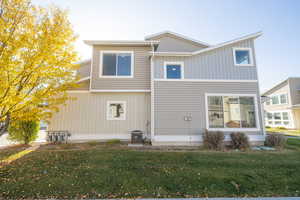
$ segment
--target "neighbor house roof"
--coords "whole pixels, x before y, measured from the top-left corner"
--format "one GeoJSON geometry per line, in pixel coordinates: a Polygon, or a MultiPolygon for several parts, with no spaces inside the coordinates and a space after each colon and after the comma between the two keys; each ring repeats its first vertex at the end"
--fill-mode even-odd
{"type": "MultiPolygon", "coordinates": [[[[289,82],[290,79],[300,79],[300,77],[290,77],[286,79],[285,80],[280,82],[274,86],[263,93],[262,95],[265,96],[269,93],[285,84],[289,82]]],[[[296,89],[299,91],[300,91],[300,88],[296,89]]]]}
{"type": "MultiPolygon", "coordinates": [[[[235,43],[250,39],[254,39],[262,35],[262,32],[258,32],[248,35],[232,40],[219,44],[211,46],[207,48],[202,49],[197,51],[191,52],[154,52],[154,55],[163,56],[191,56],[199,54],[210,51],[235,43]]],[[[149,53],[153,54],[153,52],[151,52],[149,53]]]]}
{"type": "Polygon", "coordinates": [[[149,41],[139,40],[84,40],[84,43],[88,45],[99,45],[122,46],[128,46],[126,45],[135,46],[151,46],[153,44],[158,44],[159,42],[160,41],[147,40],[149,41]]]}
{"type": "Polygon", "coordinates": [[[149,35],[145,37],[145,40],[157,40],[157,39],[162,37],[165,36],[170,35],[176,38],[178,38],[192,43],[200,46],[204,46],[209,47],[210,45],[210,44],[194,39],[177,33],[169,31],[164,31],[162,32],[161,32],[149,35]]]}

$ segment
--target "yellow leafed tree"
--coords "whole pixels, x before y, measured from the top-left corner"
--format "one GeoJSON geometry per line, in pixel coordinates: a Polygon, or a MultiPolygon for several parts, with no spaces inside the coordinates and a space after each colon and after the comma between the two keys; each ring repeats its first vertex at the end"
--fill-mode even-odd
{"type": "Polygon", "coordinates": [[[75,72],[77,66],[73,63],[77,61],[77,54],[74,48],[74,44],[76,37],[68,20],[66,11],[56,7],[44,8],[33,5],[29,0],[0,0],[0,125],[0,136],[4,133],[8,126],[10,121],[15,120],[33,120],[46,119],[50,117],[52,112],[58,110],[58,105],[64,103],[67,99],[66,89],[75,86],[76,77],[75,72]]]}

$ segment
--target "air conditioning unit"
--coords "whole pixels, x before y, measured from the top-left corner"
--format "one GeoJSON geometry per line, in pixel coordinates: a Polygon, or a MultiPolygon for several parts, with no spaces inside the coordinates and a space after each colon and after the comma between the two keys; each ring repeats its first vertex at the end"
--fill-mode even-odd
{"type": "Polygon", "coordinates": [[[67,131],[47,131],[47,142],[54,143],[66,143],[68,142],[68,138],[72,135],[67,131]]]}
{"type": "Polygon", "coordinates": [[[131,143],[134,144],[143,144],[144,140],[143,139],[143,132],[139,130],[133,130],[135,131],[131,131],[131,143]]]}

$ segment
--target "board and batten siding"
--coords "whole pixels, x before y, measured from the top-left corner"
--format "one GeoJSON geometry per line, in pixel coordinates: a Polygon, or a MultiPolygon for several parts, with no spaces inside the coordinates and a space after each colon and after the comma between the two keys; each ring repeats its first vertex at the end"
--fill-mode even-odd
{"type": "Polygon", "coordinates": [[[254,44],[253,40],[249,39],[244,41],[235,43],[218,49],[192,56],[182,57],[162,57],[158,56],[154,58],[154,74],[156,79],[160,79],[164,77],[164,61],[179,62],[184,62],[184,79],[217,79],[250,80],[258,80],[257,76],[255,56],[254,44]],[[252,48],[253,60],[254,66],[235,66],[233,56],[233,48],[235,47],[252,48]]]}
{"type": "Polygon", "coordinates": [[[288,80],[290,89],[291,105],[293,105],[300,104],[300,78],[289,78],[288,80]]]}
{"type": "Polygon", "coordinates": [[[150,93],[69,93],[70,97],[75,98],[74,100],[68,100],[67,104],[61,106],[59,112],[55,113],[51,119],[48,129],[53,131],[62,130],[68,130],[72,135],[71,139],[76,140],[101,139],[111,139],[115,138],[124,139],[129,139],[131,130],[141,130],[146,133],[150,131],[150,93]],[[107,105],[107,101],[126,101],[126,120],[106,120],[107,105]]]}
{"type": "Polygon", "coordinates": [[[125,47],[105,46],[95,45],[93,48],[92,76],[91,89],[97,90],[150,90],[150,59],[148,54],[151,50],[151,46],[129,47],[125,47]],[[101,62],[100,57],[100,51],[134,51],[134,78],[103,78],[99,77],[100,63],[101,62]]]}
{"type": "Polygon", "coordinates": [[[193,43],[192,42],[181,39],[175,38],[171,36],[162,36],[164,37],[156,38],[151,38],[154,40],[158,40],[160,41],[159,45],[157,49],[158,52],[191,52],[195,51],[200,50],[206,47],[206,46],[193,43]]]}
{"type": "MultiPolygon", "coordinates": [[[[205,97],[205,93],[215,93],[246,94],[253,94],[257,95],[257,103],[260,128],[262,128],[261,109],[258,88],[258,84],[254,82],[233,83],[227,82],[194,82],[172,81],[154,81],[154,116],[155,114],[154,133],[156,136],[161,135],[167,135],[190,136],[202,134],[206,127],[206,116],[205,97]],[[192,121],[185,121],[184,116],[192,116],[192,121]]],[[[252,135],[263,134],[263,131],[246,132],[247,134],[252,135]]]]}

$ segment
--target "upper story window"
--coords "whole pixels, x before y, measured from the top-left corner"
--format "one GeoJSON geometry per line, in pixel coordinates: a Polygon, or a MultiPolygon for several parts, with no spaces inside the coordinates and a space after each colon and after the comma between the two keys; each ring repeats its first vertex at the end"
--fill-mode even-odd
{"type": "Polygon", "coordinates": [[[165,62],[164,65],[164,75],[166,79],[183,79],[184,77],[184,67],[183,62],[165,62]]]}
{"type": "Polygon", "coordinates": [[[253,62],[252,49],[250,48],[233,48],[234,65],[235,64],[237,66],[253,66],[253,62]]]}
{"type": "Polygon", "coordinates": [[[134,61],[133,57],[133,52],[131,51],[101,51],[100,66],[100,77],[117,78],[132,78],[133,76],[134,61]]]}
{"type": "Polygon", "coordinates": [[[265,104],[268,105],[281,105],[288,104],[288,95],[286,94],[280,94],[278,95],[273,95],[267,99],[265,104]]]}

